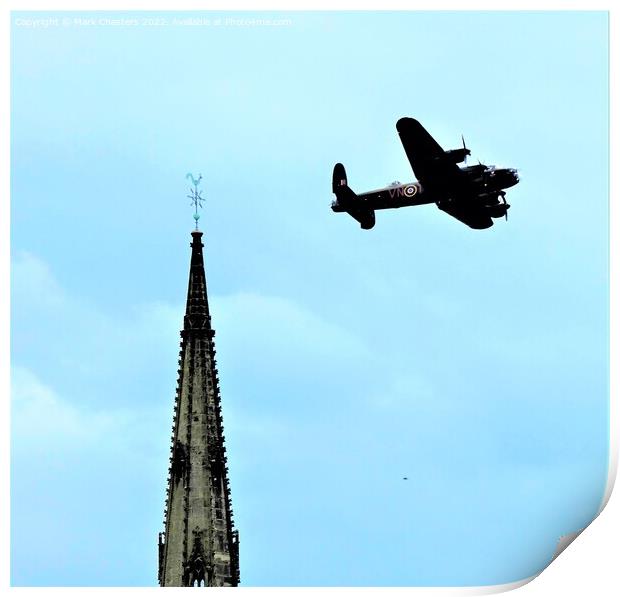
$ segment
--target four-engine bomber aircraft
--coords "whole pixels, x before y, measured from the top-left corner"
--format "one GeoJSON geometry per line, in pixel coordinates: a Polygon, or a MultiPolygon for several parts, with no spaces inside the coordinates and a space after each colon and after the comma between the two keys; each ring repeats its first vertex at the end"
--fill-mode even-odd
{"type": "Polygon", "coordinates": [[[334,212],[346,212],[359,222],[362,229],[371,229],[375,224],[375,210],[434,203],[442,210],[474,229],[486,229],[493,225],[492,218],[507,217],[507,211],[510,206],[506,203],[504,190],[517,184],[519,180],[516,169],[500,169],[482,164],[460,168],[457,164],[465,161],[470,152],[465,146],[464,139],[462,148],[444,151],[417,120],[410,118],[402,118],[397,122],[396,127],[414,173],[419,181],[405,184],[397,182],[388,187],[360,194],[356,194],[348,185],[344,166],[339,163],[334,166],[332,188],[336,198],[331,207],[334,212]]]}

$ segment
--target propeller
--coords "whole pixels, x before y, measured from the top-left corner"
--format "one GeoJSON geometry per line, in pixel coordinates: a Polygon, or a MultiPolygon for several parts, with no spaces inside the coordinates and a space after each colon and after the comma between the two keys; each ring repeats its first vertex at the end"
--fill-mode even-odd
{"type": "MultiPolygon", "coordinates": [[[[506,199],[506,194],[504,191],[500,191],[499,194],[499,195],[501,198],[504,205],[506,205],[507,204],[506,199]]],[[[507,217],[508,211],[508,209],[506,209],[505,212],[505,218],[506,222],[508,219],[508,215],[507,217]]]]}
{"type": "Polygon", "coordinates": [[[467,162],[467,156],[469,156],[471,155],[471,151],[466,147],[466,144],[464,139],[464,135],[462,133],[461,138],[462,136],[462,141],[464,153],[464,163],[466,166],[467,162]]]}

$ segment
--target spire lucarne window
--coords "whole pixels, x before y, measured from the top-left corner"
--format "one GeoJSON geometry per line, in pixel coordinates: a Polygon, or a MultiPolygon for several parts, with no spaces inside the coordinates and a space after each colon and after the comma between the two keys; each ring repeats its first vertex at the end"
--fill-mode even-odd
{"type": "Polygon", "coordinates": [[[175,402],[165,515],[165,531],[159,534],[159,586],[237,586],[239,582],[239,544],[238,531],[234,530],[220,400],[218,373],[215,360],[214,331],[211,327],[202,249],[202,232],[195,230],[192,234],[192,249],[186,308],[181,339],[177,389],[175,402]]]}

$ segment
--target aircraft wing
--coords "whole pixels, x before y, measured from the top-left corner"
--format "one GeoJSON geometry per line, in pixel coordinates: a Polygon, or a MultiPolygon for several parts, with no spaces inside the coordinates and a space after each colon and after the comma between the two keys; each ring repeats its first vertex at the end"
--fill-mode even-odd
{"type": "Polygon", "coordinates": [[[473,206],[462,201],[453,201],[448,203],[442,202],[438,205],[439,208],[468,226],[474,229],[485,229],[491,227],[493,223],[492,219],[481,207],[473,206]]]}
{"type": "Polygon", "coordinates": [[[446,153],[435,140],[418,121],[412,118],[402,118],[397,122],[396,127],[415,176],[426,190],[446,194],[460,191],[466,183],[466,178],[456,163],[448,157],[446,153]]]}

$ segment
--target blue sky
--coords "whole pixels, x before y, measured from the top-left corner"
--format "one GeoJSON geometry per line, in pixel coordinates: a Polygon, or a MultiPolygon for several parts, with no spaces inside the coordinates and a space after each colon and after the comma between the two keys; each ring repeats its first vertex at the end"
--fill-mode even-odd
{"type": "Polygon", "coordinates": [[[144,13],[12,13],[11,182],[12,370],[11,573],[13,585],[151,586],[157,583],[156,540],[162,521],[179,336],[186,291],[192,221],[186,172],[202,173],[207,204],[201,220],[218,357],[235,519],[241,535],[241,585],[474,585],[510,582],[535,574],[549,562],[559,536],[587,525],[598,509],[608,473],[608,152],[607,15],[603,13],[294,13],[242,13],[250,17],[290,19],[282,26],[172,25],[172,18],[227,18],[231,13],[148,13],[168,20],[168,25],[100,26],[99,18],[144,18],[144,13]],[[402,115],[417,117],[445,149],[458,146],[463,133],[475,160],[520,168],[521,183],[509,192],[510,216],[487,231],[473,231],[431,206],[379,212],[372,232],[329,209],[331,168],[337,160],[346,164],[351,188],[362,191],[413,178],[394,125],[402,115]],[[32,19],[51,17],[60,24],[34,27],[32,19]],[[94,18],[95,25],[74,25],[73,17],[94,18]]]}

